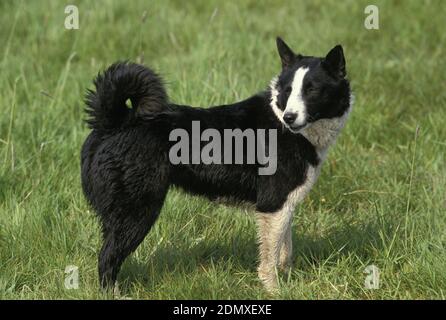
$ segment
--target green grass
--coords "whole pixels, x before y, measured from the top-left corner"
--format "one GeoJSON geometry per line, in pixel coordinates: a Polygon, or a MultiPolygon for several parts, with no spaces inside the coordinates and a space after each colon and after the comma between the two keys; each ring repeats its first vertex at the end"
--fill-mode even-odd
{"type": "MultiPolygon", "coordinates": [[[[64,1],[23,1],[1,0],[0,5],[0,179],[0,299],[108,298],[98,290],[96,258],[100,244],[99,225],[83,197],[80,185],[79,160],[80,146],[89,132],[83,122],[83,96],[95,74],[117,59],[142,61],[160,71],[167,81],[170,98],[176,102],[200,106],[237,101],[263,89],[280,68],[274,42],[275,36],[280,34],[295,49],[306,54],[323,55],[338,42],[344,46],[349,76],[357,101],[347,126],[329,155],[317,185],[296,211],[293,227],[295,265],[290,276],[281,278],[282,290],[278,297],[288,299],[446,299],[446,169],[445,164],[446,138],[445,43],[444,21],[446,7],[442,1],[375,1],[380,10],[380,30],[366,30],[363,26],[365,6],[371,1],[243,1],[239,4],[213,1],[70,1],[80,8],[80,30],[64,30],[64,1]],[[364,289],[364,268],[372,263],[380,268],[380,290],[364,289]],[[64,270],[67,265],[78,265],[80,273],[79,290],[64,289],[64,270]]],[[[268,298],[256,277],[257,252],[255,223],[251,216],[239,209],[229,208],[171,189],[157,224],[139,248],[125,263],[119,278],[122,293],[129,297],[149,299],[171,298],[222,299],[268,298]]]]}

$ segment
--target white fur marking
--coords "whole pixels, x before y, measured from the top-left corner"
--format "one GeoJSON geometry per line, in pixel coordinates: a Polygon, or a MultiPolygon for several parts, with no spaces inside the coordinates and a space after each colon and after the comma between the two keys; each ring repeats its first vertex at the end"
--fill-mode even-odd
{"type": "Polygon", "coordinates": [[[302,92],[303,80],[305,76],[309,69],[304,67],[298,69],[295,73],[294,78],[292,82],[292,90],[288,99],[286,107],[284,113],[289,112],[298,114],[294,124],[295,125],[304,125],[307,121],[308,114],[307,109],[304,102],[302,98],[302,92]]]}

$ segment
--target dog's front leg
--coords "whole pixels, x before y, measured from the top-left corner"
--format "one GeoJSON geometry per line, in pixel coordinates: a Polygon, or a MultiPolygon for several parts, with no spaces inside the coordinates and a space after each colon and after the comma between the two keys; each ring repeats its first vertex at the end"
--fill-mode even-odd
{"type": "Polygon", "coordinates": [[[282,271],[289,272],[291,267],[292,261],[292,228],[291,230],[292,224],[292,220],[291,218],[287,228],[282,246],[280,251],[279,266],[282,271]]]}
{"type": "Polygon", "coordinates": [[[280,253],[291,222],[291,216],[292,210],[285,208],[273,213],[258,213],[257,216],[259,238],[260,262],[258,269],[258,275],[268,291],[275,291],[278,285],[277,276],[277,268],[279,264],[280,253]]]}

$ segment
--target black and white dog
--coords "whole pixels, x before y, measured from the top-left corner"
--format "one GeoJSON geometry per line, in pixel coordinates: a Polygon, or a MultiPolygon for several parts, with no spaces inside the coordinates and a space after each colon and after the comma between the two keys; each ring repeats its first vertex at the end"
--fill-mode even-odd
{"type": "Polygon", "coordinates": [[[178,186],[187,191],[213,199],[224,198],[251,203],[255,206],[260,246],[260,261],[257,273],[269,291],[277,288],[276,268],[289,269],[292,252],[291,222],[295,206],[307,195],[317,179],[328,149],[335,141],[346,120],[351,108],[351,96],[342,47],[337,45],[323,58],[296,54],[278,37],[277,45],[282,64],[281,74],[272,80],[268,89],[241,102],[203,109],[169,103],[161,78],[147,67],[130,63],[116,63],[95,79],[96,91],[89,91],[86,101],[89,116],[88,123],[92,130],[83,145],[81,157],[82,184],[85,195],[102,222],[103,245],[99,255],[99,276],[103,288],[114,286],[122,262],[142,241],[158,217],[170,185],[178,186]],[[219,131],[226,129],[277,129],[277,169],[273,175],[259,175],[257,170],[260,164],[172,164],[169,160],[169,151],[172,146],[168,133],[179,127],[191,132],[192,121],[200,121],[201,129],[213,128],[219,131]],[[125,103],[131,100],[131,107],[125,103]]]}

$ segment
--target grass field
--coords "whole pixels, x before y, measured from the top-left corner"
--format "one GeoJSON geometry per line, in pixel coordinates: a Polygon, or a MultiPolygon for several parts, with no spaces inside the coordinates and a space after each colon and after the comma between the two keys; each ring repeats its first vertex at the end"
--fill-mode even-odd
{"type": "MultiPolygon", "coordinates": [[[[316,187],[296,211],[293,225],[294,267],[290,276],[281,278],[282,288],[278,298],[289,299],[446,299],[446,169],[445,162],[446,140],[446,70],[444,21],[446,6],[443,1],[373,1],[379,8],[380,30],[364,29],[364,9],[371,1],[243,1],[231,3],[223,1],[69,1],[79,7],[80,30],[65,30],[64,1],[23,1],[1,0],[0,5],[0,219],[0,299],[94,299],[111,298],[99,292],[96,267],[100,240],[99,225],[83,197],[80,185],[79,159],[80,147],[89,132],[83,122],[83,96],[97,72],[116,60],[128,59],[145,63],[160,71],[166,80],[171,101],[199,106],[234,102],[263,89],[280,68],[274,40],[279,34],[295,49],[305,54],[323,55],[338,42],[344,46],[348,71],[356,101],[350,120],[328,158],[316,187]],[[78,265],[80,277],[79,290],[66,290],[64,285],[66,265],[78,265]],[[380,268],[380,289],[366,290],[364,269],[372,264],[380,268]]],[[[257,255],[255,221],[245,212],[171,189],[159,220],[141,246],[125,263],[119,278],[121,291],[126,297],[150,299],[192,298],[199,299],[253,299],[269,297],[258,282],[256,273],[257,255]]]]}

